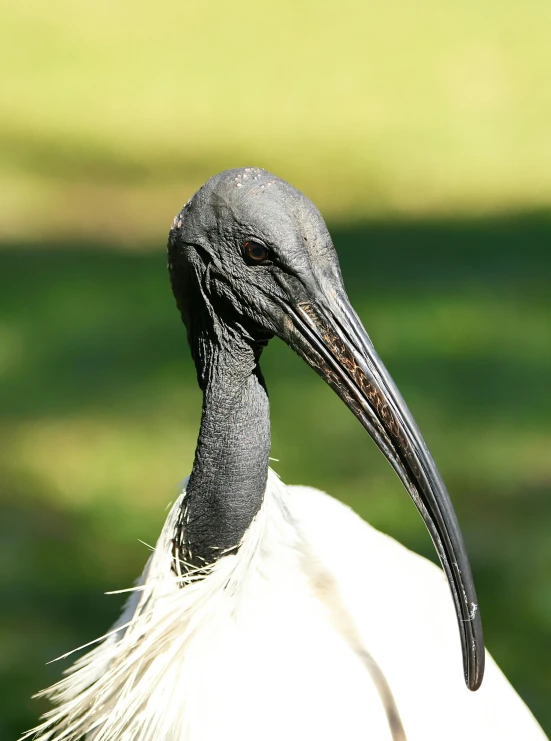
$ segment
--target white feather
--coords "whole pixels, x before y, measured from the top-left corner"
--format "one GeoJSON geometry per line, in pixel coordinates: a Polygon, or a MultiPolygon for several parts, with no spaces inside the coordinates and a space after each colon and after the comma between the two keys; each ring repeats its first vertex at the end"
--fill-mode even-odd
{"type": "Polygon", "coordinates": [[[489,741],[544,741],[544,733],[489,656],[483,687],[473,694],[463,684],[460,646],[451,597],[441,570],[366,524],[346,507],[321,492],[302,487],[285,487],[270,470],[264,503],[235,554],[224,556],[205,571],[176,576],[173,569],[172,540],[184,492],[171,509],[157,544],[115,628],[93,649],[78,660],[60,683],[42,693],[56,703],[39,727],[23,736],[41,741],[205,741],[303,741],[308,740],[389,741],[403,737],[395,725],[393,737],[386,714],[393,712],[391,691],[403,721],[408,741],[489,741]]]}

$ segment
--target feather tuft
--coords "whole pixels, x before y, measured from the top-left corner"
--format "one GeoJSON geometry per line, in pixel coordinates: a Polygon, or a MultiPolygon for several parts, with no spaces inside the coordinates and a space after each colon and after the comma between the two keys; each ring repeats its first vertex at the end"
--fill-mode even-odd
{"type": "MultiPolygon", "coordinates": [[[[171,508],[161,534],[141,576],[133,588],[118,621],[106,635],[81,647],[97,646],[76,661],[65,673],[65,677],[52,687],[39,693],[36,697],[46,697],[56,706],[43,716],[41,724],[21,737],[20,741],[33,738],[37,741],[74,741],[85,738],[89,741],[149,741],[186,738],[182,693],[186,658],[194,641],[207,630],[211,631],[240,604],[239,591],[244,588],[252,561],[261,557],[268,521],[272,530],[277,521],[291,532],[280,497],[266,497],[264,504],[245,536],[239,550],[206,567],[186,570],[174,567],[173,540],[179,513],[185,498],[185,489],[171,508]]],[[[285,495],[285,488],[271,470],[269,490],[277,489],[280,495],[285,495]]]]}

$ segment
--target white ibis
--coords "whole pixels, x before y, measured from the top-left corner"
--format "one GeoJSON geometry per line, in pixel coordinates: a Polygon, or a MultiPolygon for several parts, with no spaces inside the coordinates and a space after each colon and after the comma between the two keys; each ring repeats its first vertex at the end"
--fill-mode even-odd
{"type": "Polygon", "coordinates": [[[485,660],[480,614],[467,555],[449,496],[422,436],[346,296],[333,244],[320,213],[300,191],[262,169],[229,170],[209,179],[175,218],[169,240],[169,267],[173,291],[183,319],[204,398],[201,424],[193,467],[186,488],[172,508],[155,549],[113,630],[76,663],[61,682],[44,693],[55,703],[39,727],[25,735],[43,741],[283,741],[460,741],[541,741],[546,736],[490,657],[485,660]],[[286,487],[269,468],[270,430],[268,397],[259,362],[263,346],[277,334],[326,380],[367,430],[399,476],[429,530],[444,571],[369,526],[345,506],[322,492],[304,487],[286,487]],[[465,687],[459,672],[462,649],[465,687]]]}

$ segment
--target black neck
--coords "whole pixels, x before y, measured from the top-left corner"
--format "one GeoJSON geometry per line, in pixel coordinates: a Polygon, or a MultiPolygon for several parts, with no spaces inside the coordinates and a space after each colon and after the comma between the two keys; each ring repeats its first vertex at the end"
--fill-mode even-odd
{"type": "Polygon", "coordinates": [[[180,518],[176,542],[181,560],[194,566],[205,565],[236,549],[262,503],[267,479],[270,442],[270,429],[268,396],[258,363],[260,350],[233,333],[223,332],[209,333],[210,337],[196,345],[192,344],[200,384],[204,394],[201,425],[194,462],[180,518]]]}

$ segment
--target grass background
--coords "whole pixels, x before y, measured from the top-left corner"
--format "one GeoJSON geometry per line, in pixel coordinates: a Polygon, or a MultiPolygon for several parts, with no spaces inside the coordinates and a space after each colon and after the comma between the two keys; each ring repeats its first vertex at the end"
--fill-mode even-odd
{"type": "MultiPolygon", "coordinates": [[[[44,706],[29,695],[57,678],[62,667],[45,662],[103,632],[118,614],[119,599],[101,592],[130,585],[148,554],[137,538],[153,543],[177,484],[190,469],[199,419],[200,397],[165,272],[164,242],[173,215],[206,177],[228,166],[261,165],[294,182],[317,202],[330,224],[351,299],[420,424],[451,491],[471,554],[489,648],[547,730],[551,732],[551,538],[550,378],[551,366],[551,193],[549,3],[529,2],[388,2],[379,6],[350,2],[194,3],[159,0],[156,4],[6,0],[0,21],[0,155],[0,605],[0,741],[10,741],[33,723],[44,706]]],[[[263,366],[271,394],[275,467],[288,483],[311,483],[348,502],[375,525],[432,558],[432,545],[399,483],[352,416],[313,373],[276,340],[266,351],[263,366]]]]}

